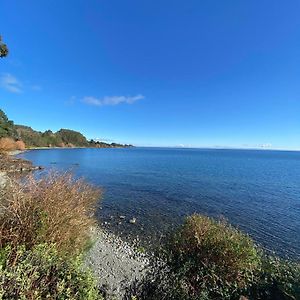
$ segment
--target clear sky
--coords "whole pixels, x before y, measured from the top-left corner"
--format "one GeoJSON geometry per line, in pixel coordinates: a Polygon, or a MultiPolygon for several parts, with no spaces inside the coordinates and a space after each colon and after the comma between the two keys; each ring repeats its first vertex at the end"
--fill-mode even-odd
{"type": "Polygon", "coordinates": [[[0,60],[0,106],[16,123],[29,125],[38,130],[68,128],[81,131],[88,137],[147,146],[240,147],[263,147],[293,149],[300,149],[300,1],[254,0],[189,0],[185,1],[169,0],[74,0],[70,1],[12,0],[0,0],[0,33],[10,49],[10,57],[0,60]]]}

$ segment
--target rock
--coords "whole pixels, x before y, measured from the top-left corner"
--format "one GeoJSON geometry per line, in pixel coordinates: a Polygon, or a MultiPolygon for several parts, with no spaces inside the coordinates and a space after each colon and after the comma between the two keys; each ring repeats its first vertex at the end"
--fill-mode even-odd
{"type": "Polygon", "coordinates": [[[136,223],[136,218],[133,217],[133,218],[129,220],[129,223],[134,224],[136,223]]]}
{"type": "Polygon", "coordinates": [[[121,219],[125,219],[125,216],[124,215],[120,215],[119,218],[121,219]]]}
{"type": "Polygon", "coordinates": [[[8,178],[5,172],[0,172],[0,186],[2,189],[5,185],[8,179],[8,178]]]}

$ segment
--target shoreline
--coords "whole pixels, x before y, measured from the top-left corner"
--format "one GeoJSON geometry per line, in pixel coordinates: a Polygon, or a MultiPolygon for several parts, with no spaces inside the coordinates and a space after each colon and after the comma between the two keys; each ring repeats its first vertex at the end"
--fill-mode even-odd
{"type": "Polygon", "coordinates": [[[85,259],[85,266],[91,269],[97,281],[99,289],[106,295],[107,299],[123,299],[124,296],[127,290],[134,282],[142,280],[146,275],[150,266],[151,255],[143,252],[139,250],[138,241],[136,241],[136,245],[130,244],[118,236],[98,226],[91,229],[91,235],[95,242],[91,249],[88,252],[85,259]]]}
{"type": "Polygon", "coordinates": [[[63,150],[70,149],[68,150],[75,149],[121,149],[132,148],[135,146],[130,146],[132,147],[39,147],[27,148],[23,150],[14,150],[8,151],[8,154],[14,156],[12,155],[17,155],[28,151],[37,150],[63,150]]]}
{"type": "Polygon", "coordinates": [[[27,151],[27,149],[23,150],[13,150],[8,152],[8,155],[11,156],[15,156],[23,153],[27,151]]]}
{"type": "Polygon", "coordinates": [[[12,151],[8,151],[7,153],[1,153],[0,156],[0,171],[5,173],[8,174],[14,174],[12,175],[26,173],[37,170],[41,170],[44,168],[41,166],[36,166],[30,161],[22,158],[16,157],[15,156],[24,152],[26,152],[22,150],[16,150],[12,151]]]}
{"type": "MultiPolygon", "coordinates": [[[[127,291],[134,282],[142,280],[146,276],[150,263],[151,253],[147,254],[139,244],[139,242],[136,238],[129,242],[99,225],[95,225],[91,230],[91,237],[93,245],[84,256],[84,266],[92,271],[97,283],[99,290],[105,294],[107,299],[115,300],[122,299],[127,291]]],[[[0,188],[4,187],[9,179],[12,173],[12,177],[16,173],[22,174],[25,169],[19,167],[23,164],[32,166],[26,169],[28,173],[42,168],[37,167],[30,161],[19,158],[12,158],[16,155],[26,152],[28,150],[15,150],[4,156],[0,156],[0,188]],[[4,161],[6,161],[6,169],[3,169],[4,161]]]]}

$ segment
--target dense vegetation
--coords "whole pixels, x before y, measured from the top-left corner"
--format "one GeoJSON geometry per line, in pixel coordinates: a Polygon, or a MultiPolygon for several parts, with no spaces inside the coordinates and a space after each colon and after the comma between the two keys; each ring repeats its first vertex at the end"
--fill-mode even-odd
{"type": "Polygon", "coordinates": [[[2,38],[0,35],[0,58],[2,58],[8,55],[9,52],[8,49],[7,45],[4,43],[3,44],[2,38]]]}
{"type": "Polygon", "coordinates": [[[50,130],[44,132],[34,131],[31,127],[20,125],[15,125],[13,121],[9,120],[5,113],[0,109],[0,138],[10,138],[13,140],[20,140],[24,142],[27,148],[44,147],[96,147],[101,148],[124,147],[128,147],[131,145],[125,145],[114,143],[110,144],[98,141],[93,140],[89,141],[79,132],[73,130],[67,129],[61,129],[54,133],[50,130]]]}
{"type": "Polygon", "coordinates": [[[75,180],[69,175],[50,174],[49,176],[38,180],[31,176],[19,182],[11,180],[0,191],[0,299],[88,299],[93,300],[102,298],[98,292],[95,281],[89,272],[82,267],[82,255],[90,244],[90,228],[94,223],[93,214],[96,203],[100,197],[100,191],[81,180],[75,180]]]}
{"type": "Polygon", "coordinates": [[[196,214],[188,217],[184,223],[168,242],[161,257],[153,262],[153,269],[142,283],[138,283],[132,286],[128,294],[130,296],[134,295],[139,299],[163,299],[184,300],[225,299],[276,299],[285,300],[300,299],[300,264],[277,258],[266,254],[253,243],[252,239],[223,221],[216,221],[207,217],[196,214]]]}
{"type": "Polygon", "coordinates": [[[0,299],[66,299],[91,300],[102,299],[98,292],[93,275],[87,270],[83,271],[82,263],[80,257],[70,258],[62,257],[58,255],[55,245],[39,244],[28,250],[23,246],[18,246],[15,250],[8,246],[4,248],[0,249],[0,268],[1,272],[0,281],[0,299]]]}
{"type": "Polygon", "coordinates": [[[14,139],[16,139],[18,138],[18,134],[17,132],[13,121],[9,120],[5,113],[0,109],[0,138],[6,137],[10,137],[14,139]]]}

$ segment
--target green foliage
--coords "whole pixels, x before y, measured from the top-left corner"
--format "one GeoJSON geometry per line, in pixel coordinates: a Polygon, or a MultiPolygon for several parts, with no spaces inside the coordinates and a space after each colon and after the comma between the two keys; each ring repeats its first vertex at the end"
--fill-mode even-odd
{"type": "Polygon", "coordinates": [[[2,42],[2,38],[0,35],[0,57],[2,58],[8,55],[9,51],[7,45],[2,42]]]}
{"type": "Polygon", "coordinates": [[[65,129],[60,129],[56,134],[57,136],[61,138],[62,142],[67,145],[74,145],[82,147],[84,147],[88,146],[88,143],[85,137],[79,132],[73,130],[65,129]]]}
{"type": "Polygon", "coordinates": [[[133,147],[132,145],[128,144],[111,143],[108,143],[99,141],[95,141],[92,139],[88,142],[90,147],[101,148],[116,148],[133,147]]]}
{"type": "Polygon", "coordinates": [[[21,125],[17,125],[15,126],[19,136],[23,140],[27,147],[59,147],[62,145],[62,141],[60,137],[48,130],[43,133],[38,131],[33,130],[31,127],[21,125]]]}
{"type": "Polygon", "coordinates": [[[183,299],[197,299],[201,298],[216,299],[220,298],[225,299],[232,298],[233,295],[239,295],[248,286],[254,282],[255,274],[260,266],[260,256],[256,247],[251,239],[247,236],[223,221],[216,221],[207,217],[194,214],[187,218],[185,222],[179,230],[173,237],[167,248],[167,259],[172,271],[177,274],[178,282],[178,290],[183,299]]]}
{"type": "Polygon", "coordinates": [[[256,283],[250,287],[248,293],[251,299],[265,299],[263,300],[280,299],[285,300],[300,299],[300,264],[295,262],[282,259],[272,256],[264,256],[262,260],[262,266],[260,272],[257,274],[256,283]]]}
{"type": "Polygon", "coordinates": [[[55,133],[50,130],[43,132],[39,132],[32,129],[31,127],[19,125],[16,125],[17,131],[20,137],[25,143],[27,147],[84,147],[89,145],[85,137],[81,133],[71,130],[66,129],[62,129],[55,133]]]}
{"type": "Polygon", "coordinates": [[[18,135],[14,125],[13,121],[9,120],[5,113],[0,109],[0,138],[7,137],[11,137],[15,139],[19,138],[18,137],[18,135]]]}
{"type": "Polygon", "coordinates": [[[66,258],[62,259],[57,253],[55,245],[39,244],[30,250],[26,250],[24,246],[20,246],[13,251],[9,246],[0,250],[0,299],[74,299],[90,300],[103,299],[98,292],[95,281],[89,271],[84,271],[80,257],[71,260],[66,258]]]}
{"type": "Polygon", "coordinates": [[[170,299],[175,300],[243,299],[272,300],[300,300],[300,264],[273,256],[266,255],[262,250],[257,248],[251,239],[247,236],[223,221],[216,221],[207,217],[195,214],[187,218],[185,222],[171,238],[158,258],[153,259],[150,269],[147,275],[142,281],[133,283],[127,291],[127,297],[135,296],[140,300],[166,300],[170,299]]]}
{"type": "Polygon", "coordinates": [[[42,135],[43,143],[48,147],[57,147],[62,146],[63,142],[61,138],[61,137],[54,133],[50,130],[48,130],[41,134],[42,135]]]}
{"type": "Polygon", "coordinates": [[[34,130],[31,127],[19,125],[17,125],[15,126],[19,136],[24,142],[27,147],[46,147],[47,145],[45,141],[44,141],[42,137],[42,133],[34,130]]]}

